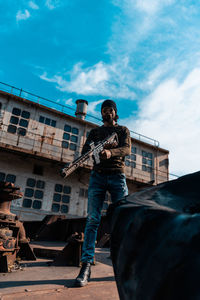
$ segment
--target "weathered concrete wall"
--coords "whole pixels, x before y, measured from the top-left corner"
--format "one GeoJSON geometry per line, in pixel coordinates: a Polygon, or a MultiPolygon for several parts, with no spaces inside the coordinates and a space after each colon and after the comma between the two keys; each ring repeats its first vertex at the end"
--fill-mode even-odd
{"type": "Polygon", "coordinates": [[[34,201],[35,197],[28,197],[24,196],[22,199],[14,200],[12,207],[12,211],[21,217],[21,219],[29,219],[29,214],[31,219],[43,219],[44,214],[55,214],[51,211],[53,200],[53,196],[55,192],[55,185],[58,184],[72,187],[71,188],[70,199],[68,206],[69,208],[68,215],[82,216],[86,216],[87,208],[87,198],[83,196],[79,196],[81,188],[87,191],[87,187],[89,179],[89,174],[84,172],[84,176],[79,175],[82,173],[75,173],[70,176],[66,179],[62,178],[59,173],[60,169],[60,166],[48,162],[40,161],[27,157],[17,155],[10,153],[0,152],[0,174],[2,173],[14,175],[16,176],[15,184],[21,187],[21,191],[25,194],[25,189],[28,188],[26,184],[28,178],[43,181],[45,182],[45,189],[38,189],[43,191],[43,196],[41,209],[36,209],[23,207],[23,198],[29,198],[34,201]],[[40,165],[43,169],[43,175],[39,175],[33,174],[34,164],[40,165]]]}
{"type": "MultiPolygon", "coordinates": [[[[28,151],[34,155],[41,156],[60,161],[71,161],[79,155],[82,147],[86,139],[86,135],[95,125],[80,120],[64,114],[53,111],[47,108],[41,107],[32,103],[21,101],[7,97],[0,96],[0,101],[2,104],[2,130],[0,133],[0,144],[19,149],[23,152],[28,151]],[[29,123],[27,129],[27,134],[24,136],[7,132],[10,123],[10,119],[12,115],[12,111],[15,107],[29,112],[30,114],[29,123]],[[76,142],[69,141],[69,143],[76,147],[75,151],[69,148],[62,147],[63,137],[65,125],[68,125],[79,131],[77,134],[69,133],[70,138],[77,138],[76,142]],[[39,122],[41,116],[57,123],[55,127],[39,122]]],[[[168,152],[157,147],[147,144],[135,139],[132,139],[132,145],[135,150],[129,158],[127,158],[126,171],[127,178],[137,181],[151,182],[155,184],[168,180],[168,152]],[[147,156],[143,156],[145,152],[147,156]],[[132,158],[135,154],[135,159],[132,158]]],[[[92,166],[91,160],[89,165],[92,166]]]]}

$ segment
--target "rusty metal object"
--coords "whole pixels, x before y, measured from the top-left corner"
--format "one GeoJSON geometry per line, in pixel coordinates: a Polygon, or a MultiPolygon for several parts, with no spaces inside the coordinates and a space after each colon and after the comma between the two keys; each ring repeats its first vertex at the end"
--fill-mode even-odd
{"type": "Polygon", "coordinates": [[[32,260],[36,260],[36,257],[34,253],[29,244],[29,239],[26,238],[26,234],[25,229],[22,222],[17,219],[16,221],[16,225],[19,229],[19,250],[17,254],[17,257],[21,258],[19,259],[32,260]]]}
{"type": "Polygon", "coordinates": [[[0,272],[9,272],[15,264],[17,251],[19,250],[18,244],[19,228],[16,226],[15,217],[14,215],[3,215],[1,212],[0,217],[0,272]]]}
{"type": "MultiPolygon", "coordinates": [[[[0,272],[9,272],[15,264],[16,260],[17,254],[20,254],[19,249],[23,255],[32,259],[36,259],[30,247],[26,238],[25,230],[22,223],[18,220],[16,215],[12,214],[10,211],[11,201],[20,198],[24,195],[20,192],[20,188],[15,186],[13,183],[1,181],[0,184],[0,272]]],[[[23,256],[18,255],[19,257],[23,256]]]]}
{"type": "Polygon", "coordinates": [[[15,186],[13,183],[2,181],[0,181],[0,214],[7,215],[13,215],[10,211],[11,201],[22,197],[23,195],[21,191],[20,193],[20,188],[15,186]]]}
{"type": "Polygon", "coordinates": [[[47,215],[42,222],[41,226],[35,235],[34,240],[52,240],[56,239],[54,237],[55,235],[57,239],[58,238],[58,234],[62,234],[63,230],[63,223],[61,227],[61,221],[66,219],[66,216],[64,215],[47,215]]]}
{"type": "Polygon", "coordinates": [[[80,266],[81,264],[81,257],[82,247],[84,239],[84,234],[83,232],[79,233],[76,232],[73,234],[68,238],[66,246],[65,246],[61,252],[61,253],[58,254],[53,263],[53,265],[60,265],[65,266],[63,265],[70,266],[80,266]]]}
{"type": "Polygon", "coordinates": [[[6,228],[0,228],[0,250],[6,251],[7,249],[11,250],[9,249],[14,249],[16,244],[16,238],[13,237],[13,230],[10,230],[9,227],[4,227],[6,228]]]}

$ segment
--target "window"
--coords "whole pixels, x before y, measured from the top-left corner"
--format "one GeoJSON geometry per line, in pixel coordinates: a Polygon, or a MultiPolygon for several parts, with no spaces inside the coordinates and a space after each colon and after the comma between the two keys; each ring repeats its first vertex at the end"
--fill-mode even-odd
{"type": "Polygon", "coordinates": [[[56,127],[56,121],[49,118],[48,117],[40,116],[39,118],[39,122],[53,127],[56,127]]]}
{"type": "Polygon", "coordinates": [[[0,172],[0,181],[5,181],[5,175],[6,177],[5,173],[0,172]]]}
{"type": "Polygon", "coordinates": [[[79,197],[88,198],[88,190],[83,188],[80,188],[79,193],[79,197]]]}
{"type": "Polygon", "coordinates": [[[62,141],[62,147],[67,149],[69,147],[69,143],[65,141],[62,141]]]}
{"type": "Polygon", "coordinates": [[[16,176],[12,174],[7,174],[5,181],[13,183],[15,183],[16,179],[16,176]]]}
{"type": "Polygon", "coordinates": [[[70,140],[70,134],[66,133],[63,134],[63,139],[66,140],[70,140]]]}
{"type": "Polygon", "coordinates": [[[49,118],[45,118],[45,123],[46,125],[50,125],[51,124],[51,120],[49,118]]]}
{"type": "Polygon", "coordinates": [[[13,133],[13,134],[17,133],[18,135],[25,136],[26,134],[26,130],[28,127],[30,115],[30,112],[14,107],[12,111],[12,114],[10,118],[10,123],[7,130],[9,133],[13,133]]]}
{"type": "Polygon", "coordinates": [[[29,119],[30,117],[30,113],[26,111],[22,111],[22,112],[21,116],[25,119],[29,119]]]}
{"type": "Polygon", "coordinates": [[[71,127],[70,125],[66,124],[65,123],[64,129],[62,145],[63,148],[69,149],[73,151],[76,151],[77,147],[78,139],[79,129],[75,127],[71,127]]]}
{"type": "Polygon", "coordinates": [[[13,108],[12,113],[13,115],[20,116],[21,114],[21,109],[17,108],[13,108]]]}
{"type": "Polygon", "coordinates": [[[23,203],[23,207],[30,208],[31,208],[32,204],[32,200],[27,198],[24,198],[23,203]]]}
{"type": "Polygon", "coordinates": [[[44,194],[45,182],[41,180],[37,180],[32,178],[28,178],[26,183],[26,187],[24,195],[23,203],[23,207],[37,209],[41,209],[42,205],[42,202],[44,194]]]}
{"type": "Polygon", "coordinates": [[[59,184],[56,184],[55,187],[55,191],[61,193],[63,188],[63,186],[59,184]]]}
{"type": "Polygon", "coordinates": [[[71,192],[71,187],[69,186],[64,186],[63,189],[64,194],[70,194],[71,192]]]}
{"type": "Polygon", "coordinates": [[[19,121],[19,118],[14,116],[11,116],[10,121],[10,123],[17,125],[19,121]]]}
{"type": "Polygon", "coordinates": [[[76,151],[77,147],[76,144],[70,143],[70,147],[69,145],[70,150],[76,151]]]}
{"type": "Polygon", "coordinates": [[[19,121],[19,125],[26,128],[28,127],[28,121],[24,119],[22,119],[19,121]]]}
{"type": "Polygon", "coordinates": [[[44,189],[45,187],[45,182],[41,180],[37,180],[36,185],[36,187],[40,189],[44,189]]]}
{"type": "Polygon", "coordinates": [[[69,132],[71,132],[71,126],[66,124],[64,127],[64,131],[69,132]]]}
{"type": "Polygon", "coordinates": [[[34,193],[34,190],[29,188],[26,188],[25,190],[25,194],[23,194],[27,197],[33,197],[34,193]]]}
{"type": "Polygon", "coordinates": [[[73,134],[77,134],[78,136],[79,130],[76,128],[72,128],[72,132],[73,134]]]}
{"type": "Polygon", "coordinates": [[[56,127],[56,121],[55,120],[51,120],[51,125],[52,127],[56,127]]]}
{"type": "Polygon", "coordinates": [[[37,200],[34,200],[33,203],[33,208],[36,209],[41,209],[41,206],[42,202],[37,200]]]}
{"type": "Polygon", "coordinates": [[[16,175],[10,174],[6,174],[8,175],[4,174],[6,173],[0,172],[0,181],[4,181],[8,182],[15,183],[16,179],[16,175]]]}
{"type": "Polygon", "coordinates": [[[125,165],[128,167],[136,168],[136,158],[137,148],[132,146],[131,149],[131,153],[130,155],[126,157],[125,161],[125,165]]]}
{"type": "Polygon", "coordinates": [[[55,184],[53,199],[52,204],[52,212],[58,212],[65,213],[65,215],[68,211],[68,205],[70,201],[71,188],[72,187],[59,184],[55,184]]]}
{"type": "Polygon", "coordinates": [[[148,172],[152,172],[153,166],[153,154],[149,152],[143,151],[142,152],[142,170],[148,172]]]}
{"type": "Polygon", "coordinates": [[[71,135],[71,136],[70,140],[75,143],[77,143],[78,139],[77,136],[71,135]]]}
{"type": "Polygon", "coordinates": [[[19,135],[25,136],[26,134],[26,129],[19,127],[17,131],[19,135]]]}
{"type": "Polygon", "coordinates": [[[63,195],[62,198],[62,202],[65,203],[69,203],[70,200],[70,196],[68,195],[63,195]]]}
{"type": "Polygon", "coordinates": [[[38,199],[43,199],[43,191],[39,190],[35,190],[34,197],[38,199]]]}
{"type": "Polygon", "coordinates": [[[45,123],[45,118],[42,116],[39,117],[39,122],[41,123],[45,123]]]}
{"type": "Polygon", "coordinates": [[[43,166],[35,164],[34,165],[33,170],[33,174],[40,175],[42,176],[43,174],[43,170],[44,172],[43,167],[43,166]]]}
{"type": "Polygon", "coordinates": [[[28,180],[27,178],[27,182],[26,185],[30,187],[34,187],[36,184],[36,180],[31,178],[29,178],[28,180]]]}
{"type": "Polygon", "coordinates": [[[159,162],[159,167],[163,167],[161,166],[168,167],[169,166],[169,162],[168,158],[164,159],[163,160],[159,162]]]}
{"type": "Polygon", "coordinates": [[[16,133],[17,127],[12,125],[9,125],[7,131],[10,133],[14,133],[12,134],[16,133]]]}

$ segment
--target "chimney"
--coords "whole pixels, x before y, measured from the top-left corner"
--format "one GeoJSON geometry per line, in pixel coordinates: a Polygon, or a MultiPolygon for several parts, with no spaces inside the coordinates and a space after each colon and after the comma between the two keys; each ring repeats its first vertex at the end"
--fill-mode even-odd
{"type": "Polygon", "coordinates": [[[77,106],[75,114],[77,118],[79,118],[83,120],[84,120],[87,112],[87,109],[88,101],[81,99],[77,99],[76,102],[77,106]]]}

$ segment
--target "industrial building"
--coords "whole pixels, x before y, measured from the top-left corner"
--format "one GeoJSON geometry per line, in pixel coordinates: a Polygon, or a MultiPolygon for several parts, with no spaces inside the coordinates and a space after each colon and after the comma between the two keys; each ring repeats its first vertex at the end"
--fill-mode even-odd
{"type": "MultiPolygon", "coordinates": [[[[76,101],[77,107],[75,111],[63,105],[32,94],[2,83],[0,86],[0,181],[9,181],[20,187],[24,195],[23,198],[12,201],[12,206],[11,211],[15,214],[23,221],[40,221],[48,214],[64,215],[68,218],[79,217],[85,217],[87,210],[87,192],[90,172],[92,168],[92,160],[91,158],[79,168],[75,172],[65,179],[60,176],[60,171],[66,162],[71,162],[80,155],[82,147],[90,130],[100,124],[98,120],[87,115],[87,108],[88,102],[80,99],[76,101]]],[[[163,182],[169,180],[168,163],[168,151],[159,147],[159,142],[131,131],[132,147],[132,152],[130,156],[126,157],[126,167],[125,171],[130,194],[147,186],[155,185],[163,182]]],[[[109,194],[103,208],[107,208],[109,201],[109,194]]]]}

